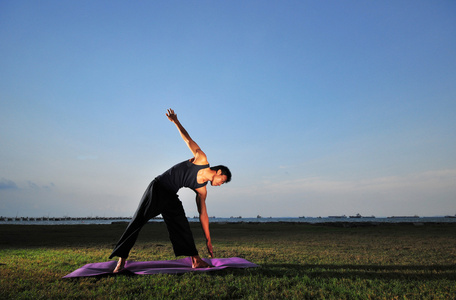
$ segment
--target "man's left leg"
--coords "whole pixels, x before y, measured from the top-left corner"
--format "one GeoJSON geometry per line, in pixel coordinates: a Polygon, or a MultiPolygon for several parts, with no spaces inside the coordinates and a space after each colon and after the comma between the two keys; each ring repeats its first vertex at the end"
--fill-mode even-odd
{"type": "Polygon", "coordinates": [[[166,224],[173,247],[174,252],[176,256],[192,256],[192,267],[197,268],[197,267],[201,268],[210,267],[210,265],[203,261],[199,256],[195,244],[192,232],[187,218],[181,202],[177,196],[173,200],[169,199],[165,209],[163,210],[162,215],[166,224]]]}

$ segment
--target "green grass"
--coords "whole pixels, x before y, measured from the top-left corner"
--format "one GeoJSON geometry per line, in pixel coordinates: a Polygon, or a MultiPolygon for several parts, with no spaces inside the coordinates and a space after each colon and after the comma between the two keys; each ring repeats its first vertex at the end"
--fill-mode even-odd
{"type": "MultiPolygon", "coordinates": [[[[186,299],[423,299],[454,299],[456,294],[456,224],[427,224],[423,226],[403,225],[388,225],[348,228],[302,224],[271,223],[267,224],[211,224],[211,230],[216,257],[241,257],[258,264],[261,268],[243,269],[234,269],[205,273],[167,274],[140,276],[128,276],[124,275],[73,279],[62,279],[63,276],[88,263],[106,261],[115,243],[125,227],[121,224],[107,225],[37,226],[0,225],[0,299],[186,299]]],[[[152,260],[175,259],[164,223],[153,223],[145,226],[129,258],[133,260],[152,260]]],[[[201,255],[206,253],[201,231],[198,224],[191,224],[201,255]]]]}

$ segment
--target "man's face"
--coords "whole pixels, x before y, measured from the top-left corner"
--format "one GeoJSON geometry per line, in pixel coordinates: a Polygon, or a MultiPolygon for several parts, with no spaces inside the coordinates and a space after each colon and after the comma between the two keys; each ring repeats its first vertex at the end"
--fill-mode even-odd
{"type": "Polygon", "coordinates": [[[219,186],[223,184],[227,180],[227,176],[226,175],[222,175],[216,174],[218,175],[215,175],[213,180],[211,181],[211,185],[214,186],[219,186]]]}

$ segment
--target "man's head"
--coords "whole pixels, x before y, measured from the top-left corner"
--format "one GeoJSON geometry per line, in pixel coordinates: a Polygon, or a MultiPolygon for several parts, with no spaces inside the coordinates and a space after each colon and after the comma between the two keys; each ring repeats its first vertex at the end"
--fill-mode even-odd
{"type": "Polygon", "coordinates": [[[211,170],[216,171],[216,174],[211,182],[211,185],[214,186],[220,186],[221,184],[230,182],[231,178],[231,173],[229,169],[225,166],[221,165],[217,165],[219,166],[210,167],[211,170]]]}

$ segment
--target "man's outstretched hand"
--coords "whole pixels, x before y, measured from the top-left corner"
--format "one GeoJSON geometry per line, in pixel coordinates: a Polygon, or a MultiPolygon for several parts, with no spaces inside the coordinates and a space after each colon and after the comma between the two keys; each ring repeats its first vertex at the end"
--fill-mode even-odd
{"type": "Polygon", "coordinates": [[[177,113],[176,115],[173,109],[168,109],[166,115],[171,122],[175,122],[179,119],[177,119],[177,113]]]}

